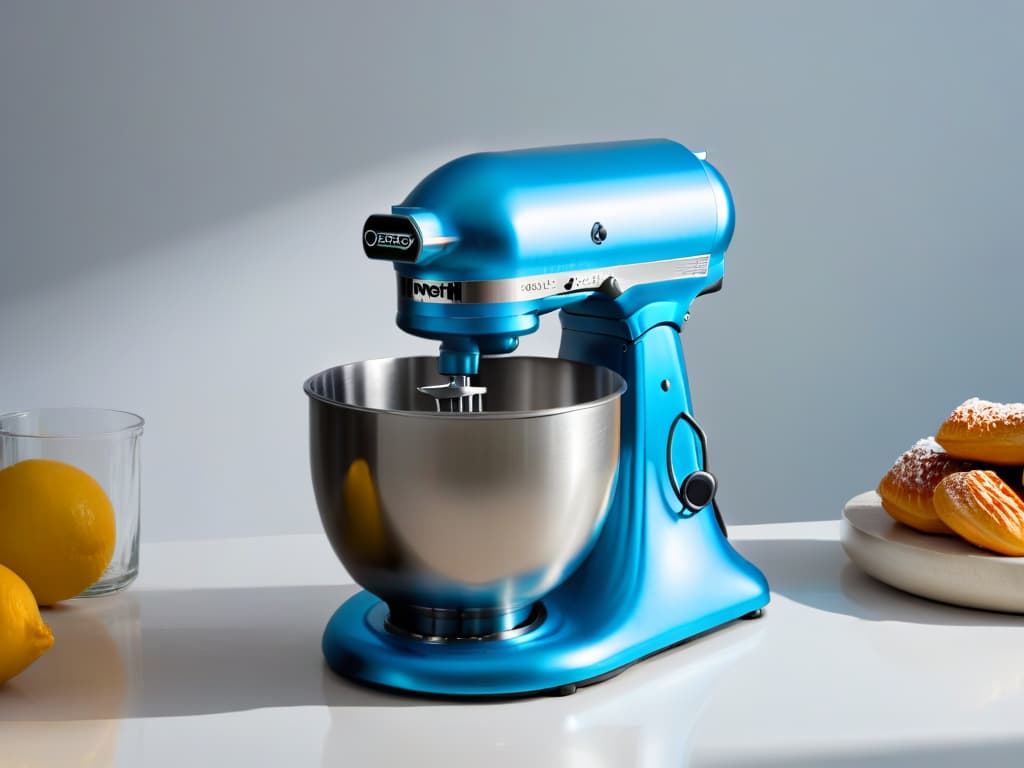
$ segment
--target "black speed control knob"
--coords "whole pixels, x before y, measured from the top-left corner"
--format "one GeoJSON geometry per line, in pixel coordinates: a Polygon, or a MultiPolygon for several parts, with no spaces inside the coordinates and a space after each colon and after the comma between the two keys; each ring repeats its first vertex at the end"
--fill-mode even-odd
{"type": "Polygon", "coordinates": [[[704,508],[713,501],[717,488],[717,481],[713,474],[706,471],[699,470],[693,472],[684,479],[680,492],[680,500],[689,511],[694,513],[704,508]]]}

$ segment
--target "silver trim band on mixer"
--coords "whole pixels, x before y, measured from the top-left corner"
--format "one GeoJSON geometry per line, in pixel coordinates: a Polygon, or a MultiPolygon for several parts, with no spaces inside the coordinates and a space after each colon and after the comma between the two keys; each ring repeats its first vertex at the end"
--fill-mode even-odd
{"type": "Polygon", "coordinates": [[[445,304],[480,304],[524,301],[599,289],[607,280],[612,279],[618,284],[619,290],[624,291],[636,285],[693,277],[703,277],[708,274],[710,254],[696,256],[606,267],[596,269],[571,271],[480,281],[441,281],[412,278],[397,274],[399,297],[413,302],[445,304]]]}

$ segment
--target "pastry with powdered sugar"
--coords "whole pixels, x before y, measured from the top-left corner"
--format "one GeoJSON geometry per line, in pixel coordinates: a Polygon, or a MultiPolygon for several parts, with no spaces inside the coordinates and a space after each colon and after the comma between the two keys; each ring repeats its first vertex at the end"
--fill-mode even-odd
{"type": "Polygon", "coordinates": [[[880,482],[877,491],[881,499],[883,508],[896,520],[917,530],[927,533],[953,534],[952,530],[937,516],[933,501],[933,494],[936,487],[946,476],[975,468],[973,463],[949,456],[932,436],[919,441],[911,448],[901,455],[880,482]]]}
{"type": "Polygon", "coordinates": [[[957,458],[1007,466],[1024,465],[1024,403],[998,403],[972,398],[958,406],[942,424],[936,435],[936,439],[949,455],[957,458]]]}

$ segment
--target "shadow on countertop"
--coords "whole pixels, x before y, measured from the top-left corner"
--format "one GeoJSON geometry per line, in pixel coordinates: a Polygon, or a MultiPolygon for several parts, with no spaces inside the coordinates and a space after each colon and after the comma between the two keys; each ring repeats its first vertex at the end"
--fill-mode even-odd
{"type": "Polygon", "coordinates": [[[892,621],[949,626],[979,626],[1024,627],[1024,616],[965,608],[933,601],[895,589],[865,574],[850,562],[839,542],[833,540],[781,539],[734,541],[735,548],[764,571],[773,592],[816,609],[872,621],[892,621]]]}

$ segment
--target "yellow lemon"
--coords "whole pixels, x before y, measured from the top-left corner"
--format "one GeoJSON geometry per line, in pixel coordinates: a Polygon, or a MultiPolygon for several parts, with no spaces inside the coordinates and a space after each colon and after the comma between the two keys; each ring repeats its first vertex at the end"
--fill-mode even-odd
{"type": "Polygon", "coordinates": [[[50,605],[78,594],[99,579],[112,558],[115,540],[115,519],[111,502],[99,484],[87,473],[66,463],[42,459],[29,459],[0,470],[0,562],[18,574],[29,586],[39,605],[50,605]]]}
{"type": "Polygon", "coordinates": [[[17,675],[47,651],[53,645],[53,635],[50,629],[42,620],[33,594],[25,582],[11,570],[0,564],[0,684],[17,675]]]}

